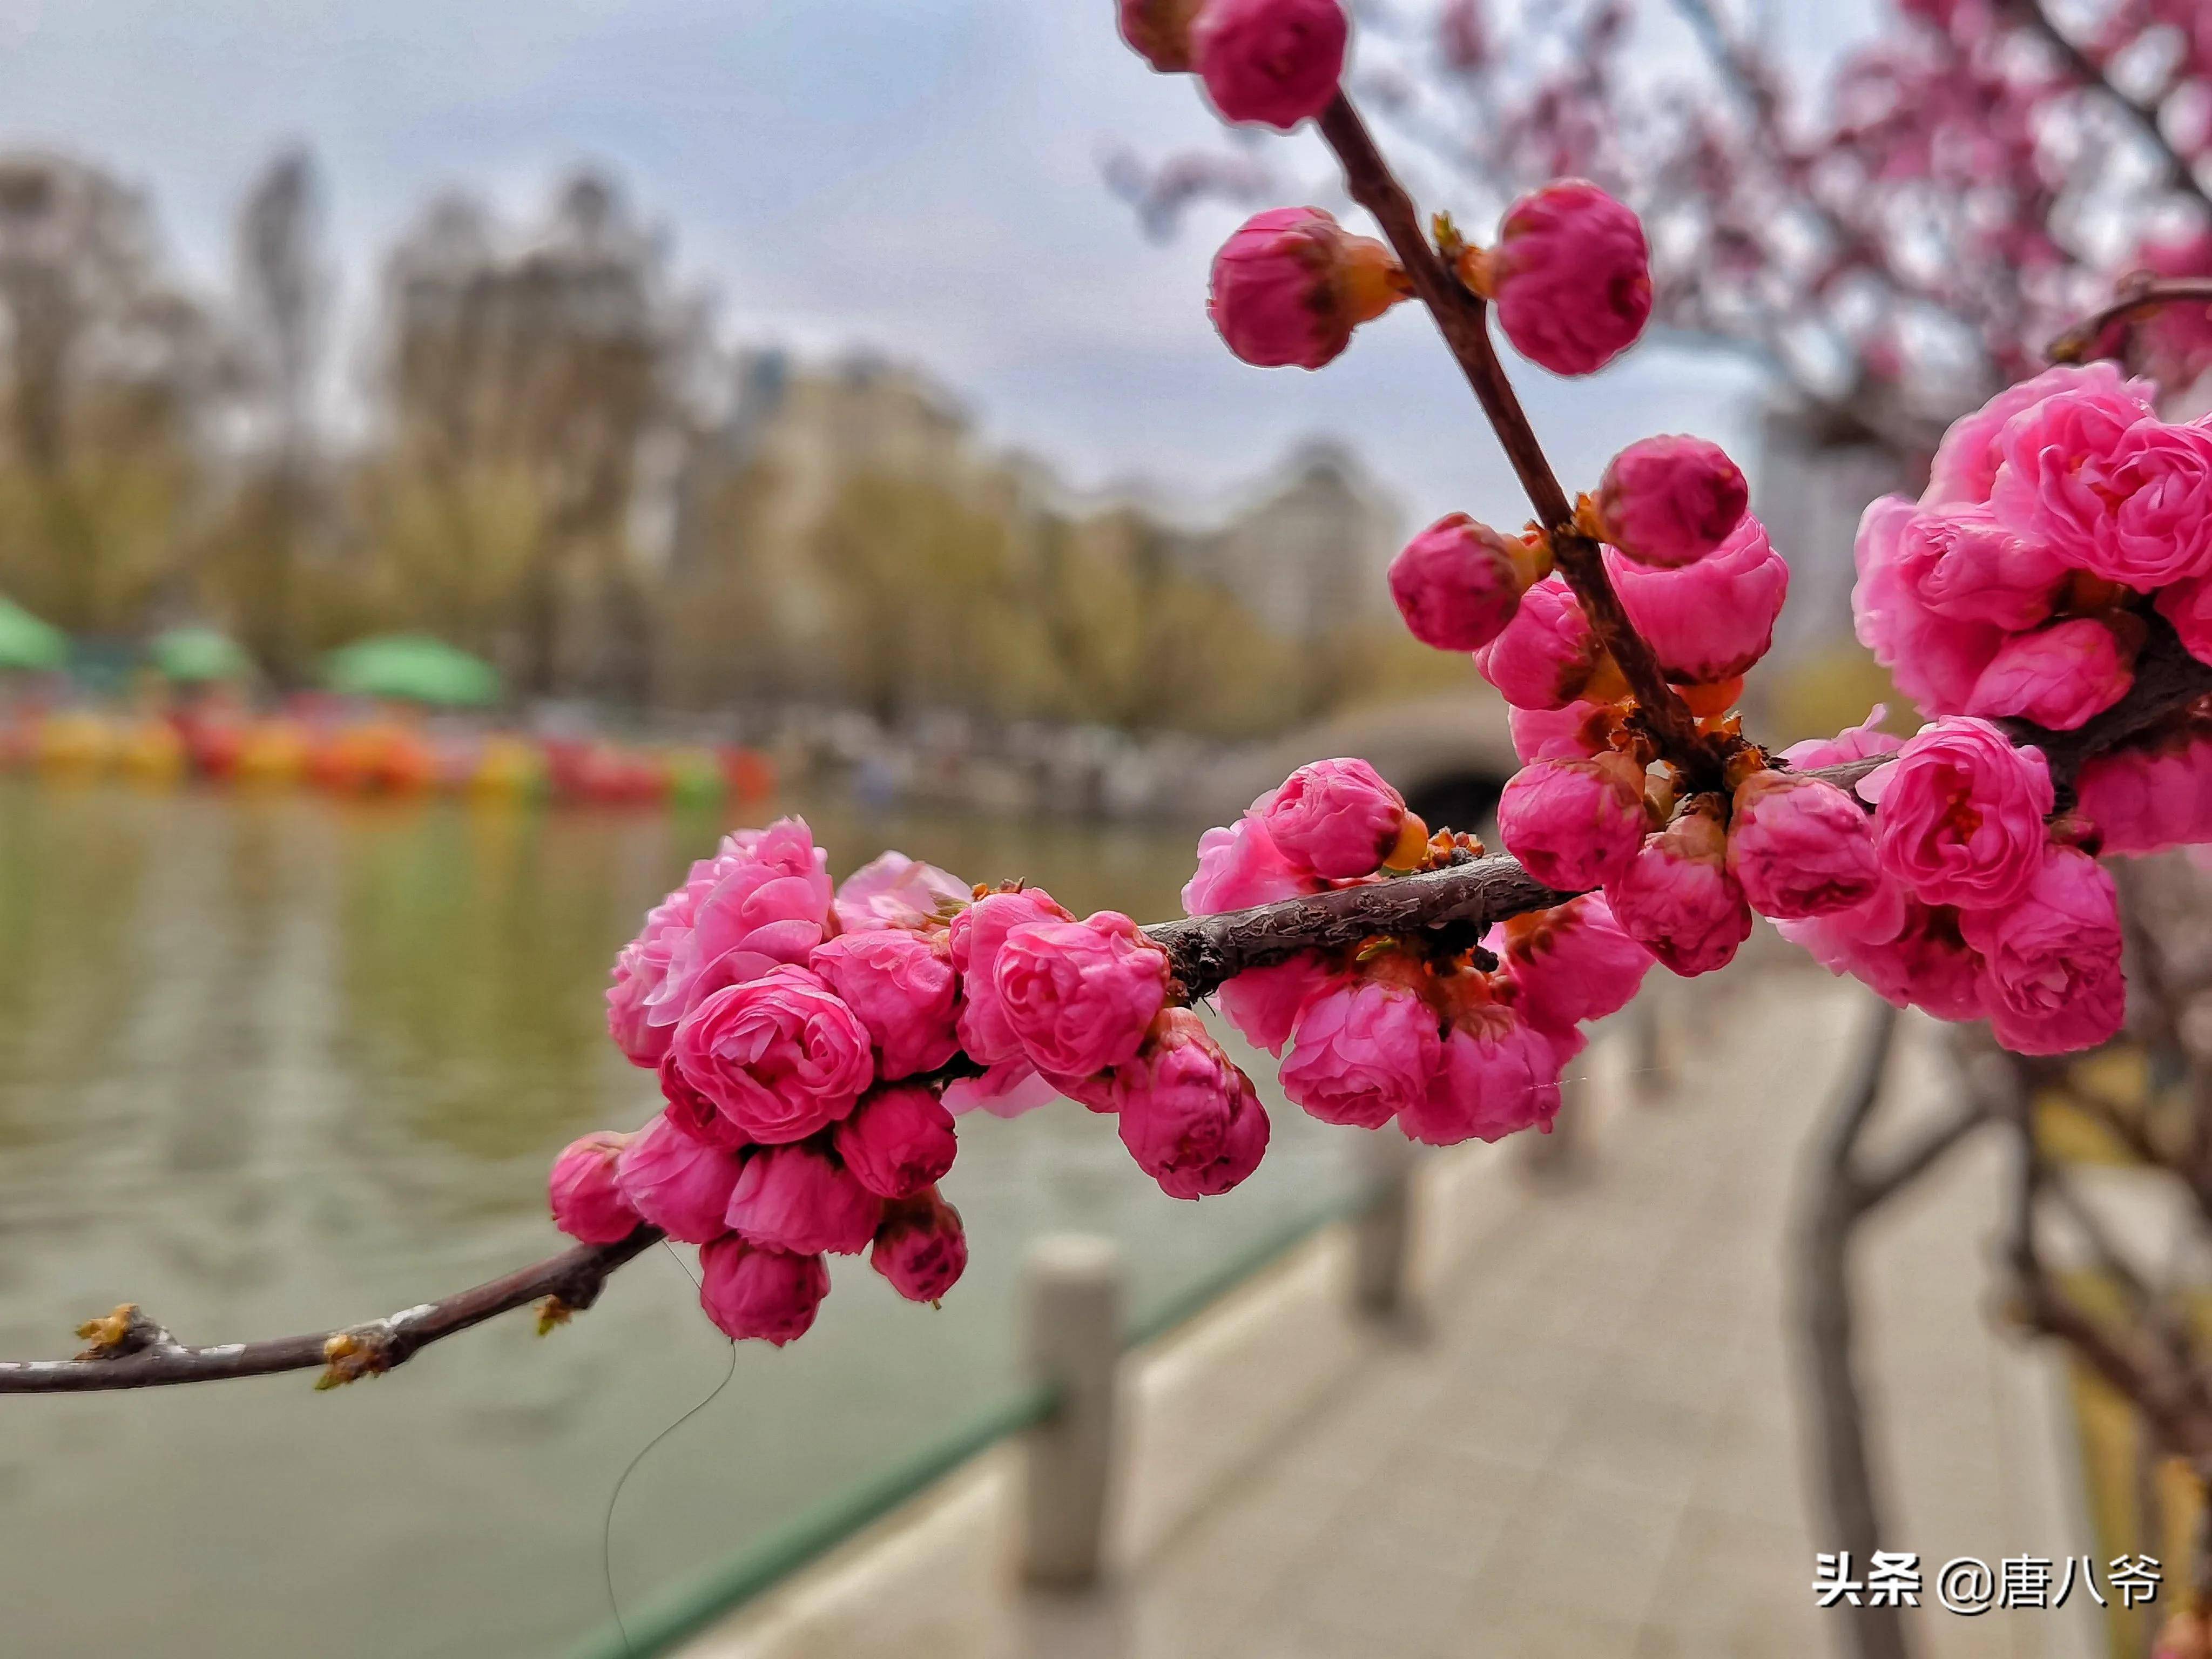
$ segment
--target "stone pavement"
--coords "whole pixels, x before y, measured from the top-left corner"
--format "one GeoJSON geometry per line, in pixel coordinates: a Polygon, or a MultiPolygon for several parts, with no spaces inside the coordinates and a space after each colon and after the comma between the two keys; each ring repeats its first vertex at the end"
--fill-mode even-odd
{"type": "MultiPolygon", "coordinates": [[[[1714,1080],[1638,1104],[1618,1040],[1594,1047],[1584,1157],[1571,1176],[1532,1182],[1517,1146],[1446,1154],[1425,1171],[1418,1277],[1425,1316],[1419,1336],[1380,1336],[1343,1315],[1344,1241],[1324,1237],[1138,1364],[1113,1587],[1087,1597],[1022,1592],[1007,1564],[1013,1452],[1003,1449],[686,1649],[687,1659],[986,1656],[1019,1659],[1443,1659],[1443,1656],[1770,1659],[1843,1652],[1836,1615],[1816,1613],[1810,1589],[1818,1530],[1808,1520],[1786,1304],[1786,1224],[1808,1131],[1836,1083],[1866,1007],[1856,992],[1809,973],[1746,975],[1717,1029],[1684,1041],[1682,1063],[1714,1080]]],[[[2075,1493],[2073,1455],[2054,1362],[1990,1333],[1984,1252],[2002,1185],[1996,1147],[1971,1143],[1872,1229],[1861,1257],[1863,1370],[1897,1536],[1886,1546],[1923,1557],[2081,1554],[2092,1547],[2075,1493]]],[[[1954,1616],[1928,1601],[1911,1624],[1925,1656],[2086,1659],[2104,1650],[2090,1608],[1954,1616]]],[[[1941,1086],[1931,1026],[1908,1021],[1893,1075],[1891,1115],[1906,1123],[1941,1086]]]]}

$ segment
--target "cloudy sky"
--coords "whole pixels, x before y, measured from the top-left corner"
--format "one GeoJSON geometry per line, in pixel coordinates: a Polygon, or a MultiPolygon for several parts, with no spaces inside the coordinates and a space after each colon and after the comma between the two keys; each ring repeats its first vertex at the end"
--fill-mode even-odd
{"type": "MultiPolygon", "coordinates": [[[[1151,245],[1100,184],[1101,150],[1119,140],[1152,154],[1209,141],[1215,130],[1188,80],[1152,76],[1116,40],[1104,0],[0,0],[0,143],[51,144],[106,164],[149,191],[178,260],[210,286],[225,270],[228,216],[255,172],[281,143],[305,139],[323,163],[336,243],[358,312],[376,256],[434,190],[463,185],[519,213],[537,209],[563,168],[583,158],[611,166],[673,238],[679,267],[714,290],[731,335],[822,350],[861,343],[921,363],[963,398],[992,439],[1030,447],[1086,488],[1147,476],[1173,497],[1200,502],[1252,476],[1304,434],[1347,438],[1422,516],[1457,507],[1510,520],[1520,513],[1501,462],[1424,318],[1402,307],[1324,374],[1244,369],[1220,349],[1202,314],[1206,263],[1234,214],[1200,214],[1174,243],[1151,245]]],[[[1742,365],[1650,343],[1598,381],[1569,385],[1524,370],[1527,398],[1566,470],[1584,483],[1619,444],[1650,429],[1699,429],[1731,441],[1746,433],[1751,374],[1742,365]]],[[[1279,152],[1293,173],[1322,176],[1318,149],[1279,152]]]]}

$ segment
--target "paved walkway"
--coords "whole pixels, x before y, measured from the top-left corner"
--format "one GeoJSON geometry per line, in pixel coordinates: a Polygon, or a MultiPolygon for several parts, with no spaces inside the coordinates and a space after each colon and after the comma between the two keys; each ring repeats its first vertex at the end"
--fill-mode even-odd
{"type": "MultiPolygon", "coordinates": [[[[1723,1086],[1653,1106],[1632,1103],[1620,1043],[1596,1048],[1586,1160],[1577,1178],[1532,1184],[1516,1148],[1437,1160],[1420,1246],[1426,1332],[1419,1340],[1378,1340],[1341,1316],[1342,1241],[1324,1241],[1252,1287],[1139,1371],[1115,1589],[1074,1600],[1022,1594],[1006,1567],[1011,1454],[995,1453],[920,1505],[693,1645],[689,1659],[960,1655],[1064,1659],[1442,1659],[1442,1656],[1789,1659],[1841,1650],[1833,1616],[1815,1612],[1809,1588],[1818,1540],[1807,1519],[1784,1284],[1785,1224],[1807,1133],[1840,1071],[1864,1005],[1816,975],[1746,975],[1719,1033],[1685,1045],[1723,1086]]],[[[2085,1552],[2055,1370],[1988,1334],[1984,1250],[2000,1188],[1996,1146],[1969,1146],[1879,1225],[1862,1261],[1867,1371],[1900,1548],[1928,1559],[2085,1552]]],[[[1959,1618],[1931,1604],[1914,1621],[1925,1655],[2085,1659],[2102,1650],[2085,1609],[1959,1618]]],[[[1931,1099],[1937,1077],[1928,1026],[1908,1023],[1893,1087],[1904,1107],[1931,1099]]]]}

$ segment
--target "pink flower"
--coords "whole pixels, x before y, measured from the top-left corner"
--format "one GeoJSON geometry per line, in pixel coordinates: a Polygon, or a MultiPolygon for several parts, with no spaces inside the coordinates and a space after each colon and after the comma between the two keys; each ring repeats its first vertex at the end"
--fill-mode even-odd
{"type": "Polygon", "coordinates": [[[1198,843],[1196,872],[1181,892],[1186,913],[1194,916],[1224,913],[1321,890],[1325,884],[1314,872],[1290,857],[1274,842],[1257,814],[1270,797],[1263,796],[1233,826],[1208,829],[1198,843]]]}
{"type": "Polygon", "coordinates": [[[696,892],[702,878],[712,883],[696,896],[692,928],[678,942],[663,986],[649,1000],[649,1018],[655,1024],[673,1024],[713,992],[759,978],[777,966],[804,964],[813,948],[827,935],[833,891],[823,852],[815,847],[805,821],[787,817],[757,833],[726,839],[723,851],[702,870],[696,866],[691,887],[696,892]]]}
{"type": "Polygon", "coordinates": [[[2212,663],[2212,578],[2185,579],[2160,591],[2154,601],[2156,610],[2174,629],[2184,647],[2200,662],[2212,663]]]}
{"type": "Polygon", "coordinates": [[[1780,751],[1780,758],[1798,772],[1808,772],[1897,750],[1905,740],[1880,728],[1887,715],[1887,705],[1876,705],[1861,725],[1844,730],[1832,738],[1803,740],[1780,751]]]}
{"type": "Polygon", "coordinates": [[[839,931],[848,933],[886,927],[917,930],[946,921],[971,899],[970,888],[945,870],[889,850],[853,872],[836,890],[833,908],[839,931]]]}
{"type": "Polygon", "coordinates": [[[803,1255],[821,1253],[856,1254],[866,1249],[883,1213],[883,1200],[827,1152],[813,1142],[761,1148],[747,1156],[726,1207],[727,1229],[753,1245],[803,1255]]]}
{"type": "Polygon", "coordinates": [[[1717,684],[1746,673],[1767,651],[1789,588],[1789,566],[1772,548],[1760,520],[1746,512],[1713,553],[1680,569],[1652,569],[1636,564],[1608,548],[1604,562],[1632,624],[1651,646],[1668,678],[1680,684],[1717,684]]]}
{"type": "Polygon", "coordinates": [[[1224,1156],[1239,1095],[1250,1086],[1189,1009],[1166,1010],[1153,1041],[1135,1059],[1115,1071],[1119,1134],[1139,1167],[1157,1181],[1197,1175],[1224,1156]]]}
{"type": "Polygon", "coordinates": [[[953,1165],[957,1147],[952,1116],[933,1090],[919,1085],[896,1085],[872,1091],[834,1133],[836,1153],[862,1187],[881,1197],[892,1200],[909,1198],[943,1177],[953,1165]]]}
{"type": "Polygon", "coordinates": [[[1633,343],[1643,330],[1653,303],[1648,250],[1642,226],[1634,213],[1587,180],[1566,179],[1551,183],[1522,198],[1507,210],[1496,248],[1491,251],[1489,282],[1501,326],[1516,350],[1540,366],[1563,376],[1591,374],[1633,343]]]}
{"type": "Polygon", "coordinates": [[[737,1127],[755,1141],[772,1145],[803,1139],[847,1114],[872,1077],[869,1033],[852,1011],[817,977],[801,968],[779,967],[758,980],[719,990],[697,1006],[678,1028],[672,1048],[682,1079],[711,1100],[737,1127]]]}
{"type": "Polygon", "coordinates": [[[1166,73],[1188,71],[1192,67],[1190,29],[1200,0],[1119,0],[1119,27],[1123,40],[1157,71],[1166,73]]]}
{"type": "Polygon", "coordinates": [[[739,1157],[735,1152],[697,1141],[663,1114],[631,1138],[615,1163],[615,1182],[635,1214],[678,1241],[696,1244],[706,1243],[726,1231],[723,1218],[739,1171],[739,1157]]]}
{"type": "Polygon", "coordinates": [[[1623,930],[1604,896],[1589,893],[1552,908],[1514,917],[1486,936],[1484,943],[1501,958],[1502,971],[1516,988],[1516,1006],[1531,1024],[1553,1032],[1568,1032],[1580,1023],[1605,1018],[1632,1000],[1654,958],[1623,930]]]}
{"type": "Polygon", "coordinates": [[[1291,1036],[1298,1015],[1310,1000],[1348,981],[1321,957],[1302,952],[1274,965],[1245,970],[1222,985],[1215,998],[1223,1014],[1247,1041],[1278,1057],[1291,1036]]]}
{"type": "Polygon", "coordinates": [[[1919,595],[1906,555],[1908,536],[1919,511],[1902,496],[1887,496],[1870,503],[1862,519],[1855,550],[1858,577],[1851,599],[1857,638],[1891,673],[1899,690],[1927,712],[1948,714],[1962,709],[1978,676],[2002,643],[2003,633],[1988,623],[1944,617],[1929,609],[1919,595]]]}
{"type": "Polygon", "coordinates": [[[2036,879],[2045,838],[2044,821],[2055,803],[2050,772],[2039,749],[2014,747],[1996,728],[1978,719],[1950,717],[1925,727],[1901,747],[1897,757],[1860,782],[1859,793],[1878,804],[1874,839],[1881,866],[1926,902],[1986,909],[2010,904],[2036,879]]]}
{"type": "Polygon", "coordinates": [[[1476,653],[1476,668],[1516,708],[1558,710],[1578,701],[1608,678],[1619,677],[1564,577],[1554,574],[1528,586],[1511,621],[1494,640],[1476,653]]]}
{"type": "Polygon", "coordinates": [[[715,1103],[685,1080],[672,1047],[657,1068],[665,1105],[664,1115],[680,1131],[700,1144],[735,1151],[754,1144],[751,1139],[720,1112],[715,1103]]]}
{"type": "Polygon", "coordinates": [[[1165,999],[1168,959],[1124,914],[1103,910],[1082,921],[1024,922],[1007,932],[996,957],[990,984],[1006,1023],[1031,1063],[1046,1074],[1083,1079],[1133,1058],[1165,999]]]}
{"type": "Polygon", "coordinates": [[[700,1255],[702,1271],[701,1304],[713,1323],[733,1341],[757,1338],[781,1346],[806,1333],[830,1286],[826,1265],[819,1255],[798,1255],[750,1247],[734,1236],[726,1236],[702,1247],[700,1255]]]}
{"type": "Polygon", "coordinates": [[[1028,1066],[1025,1052],[1006,1018],[1006,1012],[992,984],[998,957],[1009,931],[1029,921],[1074,920],[1070,914],[1040,888],[990,893],[952,920],[948,936],[951,963],[960,975],[963,1000],[956,1025],[960,1046],[975,1062],[990,1068],[1012,1060],[1028,1066]]]}
{"type": "MultiPolygon", "coordinates": [[[[2051,730],[2074,730],[2120,700],[2132,684],[2136,643],[2122,644],[2112,624],[2083,617],[2008,638],[1978,679],[1966,706],[1966,714],[1988,717],[2017,716],[2051,730]]],[[[2136,618],[2118,617],[2138,640],[2142,630],[2136,618]]]]}
{"type": "Polygon", "coordinates": [[[2002,459],[1990,501],[1998,522],[2072,566],[2143,591],[2212,570],[2212,435],[2197,427],[2171,425],[2144,415],[2131,397],[2121,392],[2081,391],[2057,394],[2014,416],[1999,438],[2002,459]]]}
{"type": "Polygon", "coordinates": [[[656,1023],[651,1018],[653,1005],[665,982],[675,952],[691,929],[696,898],[688,884],[672,892],[647,914],[641,932],[618,955],[606,997],[609,1035],[634,1065],[656,1066],[668,1048],[673,1021],[656,1023]]]}
{"type": "Polygon", "coordinates": [[[1754,774],[1737,787],[1726,849],[1728,867],[1754,910],[1775,919],[1799,919],[1853,908],[1872,896],[1879,885],[1879,869],[1867,815],[1850,796],[1826,781],[1770,770],[1754,774]]]}
{"type": "Polygon", "coordinates": [[[1851,974],[1895,1006],[1917,1007],[1939,1018],[1960,1022],[1983,1018],[1985,978],[1982,959],[1960,934],[1960,912],[1949,907],[1931,907],[1904,896],[1901,887],[1889,882],[1886,893],[1856,911],[1776,924],[1778,933],[1806,950],[1830,972],[1851,974]]]}
{"type": "Polygon", "coordinates": [[[1229,1121],[1222,1136],[1220,1150],[1206,1164],[1170,1167],[1156,1177],[1163,1192],[1170,1198],[1192,1200],[1227,1193],[1252,1174],[1261,1162],[1271,1136],[1271,1123],[1248,1078],[1232,1068],[1229,1121]]]}
{"type": "Polygon", "coordinates": [[[1265,124],[1285,131],[1322,112],[1335,97],[1346,51],[1348,22],[1340,0],[1205,0],[1190,27],[1191,58],[1217,111],[1231,122],[1265,124]]]}
{"type": "Polygon", "coordinates": [[[2071,572],[2049,549],[2025,540],[2001,525],[1985,507],[1963,506],[1943,511],[1920,510],[1902,521],[1895,551],[1899,574],[1923,607],[1934,615],[1956,622],[1981,623],[2008,630],[2025,629],[2048,619],[2071,572]]]}
{"type": "Polygon", "coordinates": [[[809,968],[846,1004],[866,1030],[876,1053],[876,1075],[889,1081],[945,1066],[959,1048],[955,1026],[958,978],[952,967],[949,947],[942,939],[888,926],[839,935],[816,948],[809,968]]]}
{"type": "Polygon", "coordinates": [[[2106,854],[2142,854],[2177,846],[2212,842],[2212,726],[2200,714],[2188,717],[2151,740],[2094,757],[2082,766],[2076,785],[2079,811],[2099,828],[2106,854]]]}
{"type": "Polygon", "coordinates": [[[1537,761],[1526,767],[1506,783],[1497,810],[1499,831],[1506,848],[1539,882],[1570,894],[1596,887],[1618,876],[1634,856],[1646,829],[1642,771],[1628,756],[1611,753],[1593,759],[1537,761]]]}
{"type": "Polygon", "coordinates": [[[1259,811],[1258,817],[1278,848],[1292,861],[1328,878],[1347,879],[1372,874],[1385,864],[1399,841],[1407,818],[1403,798],[1366,762],[1354,757],[1314,762],[1297,769],[1259,811]]]}
{"type": "Polygon", "coordinates": [[[906,1300],[934,1304],[940,1301],[963,1275],[969,1255],[959,1212],[929,1188],[889,1208],[869,1254],[872,1267],[906,1300]]]}
{"type": "Polygon", "coordinates": [[[1462,513],[1447,514],[1413,539],[1392,561],[1387,576],[1392,596],[1409,631],[1423,643],[1442,651],[1472,652],[1488,645],[1512,621],[1522,593],[1536,578],[1535,554],[1524,539],[1508,538],[1462,513]]]}
{"type": "Polygon", "coordinates": [[[1931,466],[1930,482],[1921,500],[1928,506],[1988,502],[2002,459],[1997,441],[2012,416],[2061,392],[2086,391],[2134,402],[2142,415],[2152,413],[2151,388],[2148,382],[2125,380],[2114,364],[2100,362],[2085,366],[2058,366],[2000,391],[1984,407],[1954,422],[1940,444],[1931,466]]]}
{"type": "Polygon", "coordinates": [[[1401,1109],[1423,1099],[1439,1058],[1439,1018],[1414,992],[1402,986],[1370,981],[1331,990],[1308,1005],[1297,1021],[1294,1055],[1279,1073],[1284,1091],[1292,1102],[1322,1121],[1367,1128],[1379,1127],[1401,1109]]]}
{"type": "Polygon", "coordinates": [[[1379,316],[1410,292],[1400,267],[1382,243],[1343,231],[1330,215],[1317,208],[1284,208],[1262,212],[1248,220],[1218,251],[1211,269],[1207,315],[1234,356],[1252,366],[1320,368],[1345,351],[1356,327],[1379,316]]]}
{"type": "Polygon", "coordinates": [[[619,1188],[615,1174],[617,1158],[631,1137],[617,1132],[599,1130],[572,1142],[554,1159],[549,1179],[549,1195],[553,1219],[561,1231],[585,1243],[613,1243],[626,1238],[639,1225],[639,1218],[619,1188]]]}
{"type": "Polygon", "coordinates": [[[1641,566],[1671,568],[1692,563],[1715,550],[1742,520],[1748,503],[1748,486],[1741,472],[1718,446],[1695,437],[1668,435],[1644,439],[1615,455],[1602,477],[1595,501],[1606,541],[1641,566]]]}
{"type": "Polygon", "coordinates": [[[1493,1003],[1469,1010],[1447,1035],[1426,1096],[1416,1105],[1399,1113],[1400,1127],[1409,1138],[1431,1146],[1451,1146],[1475,1137],[1489,1142],[1530,1127],[1548,1127],[1559,1108],[1559,1057],[1553,1041],[1506,1005],[1493,1003]]]}
{"type": "Polygon", "coordinates": [[[1556,710],[1538,710],[1508,705],[1508,728],[1517,757],[1525,763],[1540,759],[1594,757],[1611,749],[1611,738],[1619,726],[1621,709],[1613,703],[1575,702],[1556,710]]]}
{"type": "Polygon", "coordinates": [[[2116,890],[2110,876],[2090,857],[2075,849],[2055,846],[2047,849],[2025,890],[2001,908],[1962,912],[1960,932],[1987,963],[1991,1025],[2000,1042],[2018,1054],[2058,1054],[2092,1047],[2118,1034],[2124,1016],[2125,988],[2121,969],[2122,940],[2116,890]]]}
{"type": "Polygon", "coordinates": [[[1668,827],[1648,838],[1626,872],[1606,890],[1613,915],[1624,931],[1679,975],[1695,976],[1726,966],[1752,930],[1753,915],[1741,889],[1727,867],[1727,835],[1720,823],[1717,799],[1707,805],[1696,797],[1668,827]]]}

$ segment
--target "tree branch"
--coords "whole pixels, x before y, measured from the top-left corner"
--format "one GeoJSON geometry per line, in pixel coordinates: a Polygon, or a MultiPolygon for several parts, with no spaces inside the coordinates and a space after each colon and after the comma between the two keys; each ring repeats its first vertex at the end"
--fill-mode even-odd
{"type": "Polygon", "coordinates": [[[2142,317],[2171,306],[2193,303],[2212,307],[2212,281],[2200,278],[2141,279],[2121,283],[2116,301],[2059,335],[2045,350],[2053,362],[2077,363],[2111,354],[2101,349],[2108,331],[2116,325],[2133,323],[2142,317]]]}
{"type": "Polygon", "coordinates": [[[1319,130],[1340,161],[1348,193],[1376,220],[1474,391],[1551,542],[1556,562],[1636,697],[1645,726],[1666,757],[1703,783],[1718,760],[1687,707],[1668,683],[1654,653],[1633,627],[1603,567],[1598,544],[1576,530],[1571,501],[1556,477],[1489,338],[1486,305],[1450,271],[1431,246],[1413,204],[1347,98],[1340,93],[1319,118],[1319,130]]]}
{"type": "Polygon", "coordinates": [[[429,1344],[521,1306],[550,1297],[548,1316],[556,1320],[594,1303],[609,1274],[659,1241],[659,1229],[641,1225],[625,1240],[611,1245],[582,1245],[463,1291],[360,1325],[262,1341],[200,1346],[181,1345],[133,1305],[83,1328],[94,1344],[73,1360],[0,1362],[0,1394],[110,1390],[242,1377],[324,1367],[323,1388],[390,1370],[429,1344]]]}
{"type": "Polygon", "coordinates": [[[2013,10],[2051,45],[2074,75],[2101,92],[2130,118],[2143,137],[2158,151],[2174,185],[2211,209],[2212,200],[2190,161],[2174,145],[2163,131],[2157,106],[2143,106],[2121,91],[2109,78],[2103,67],[2059,28],[2043,0],[2019,0],[2013,10]]]}

